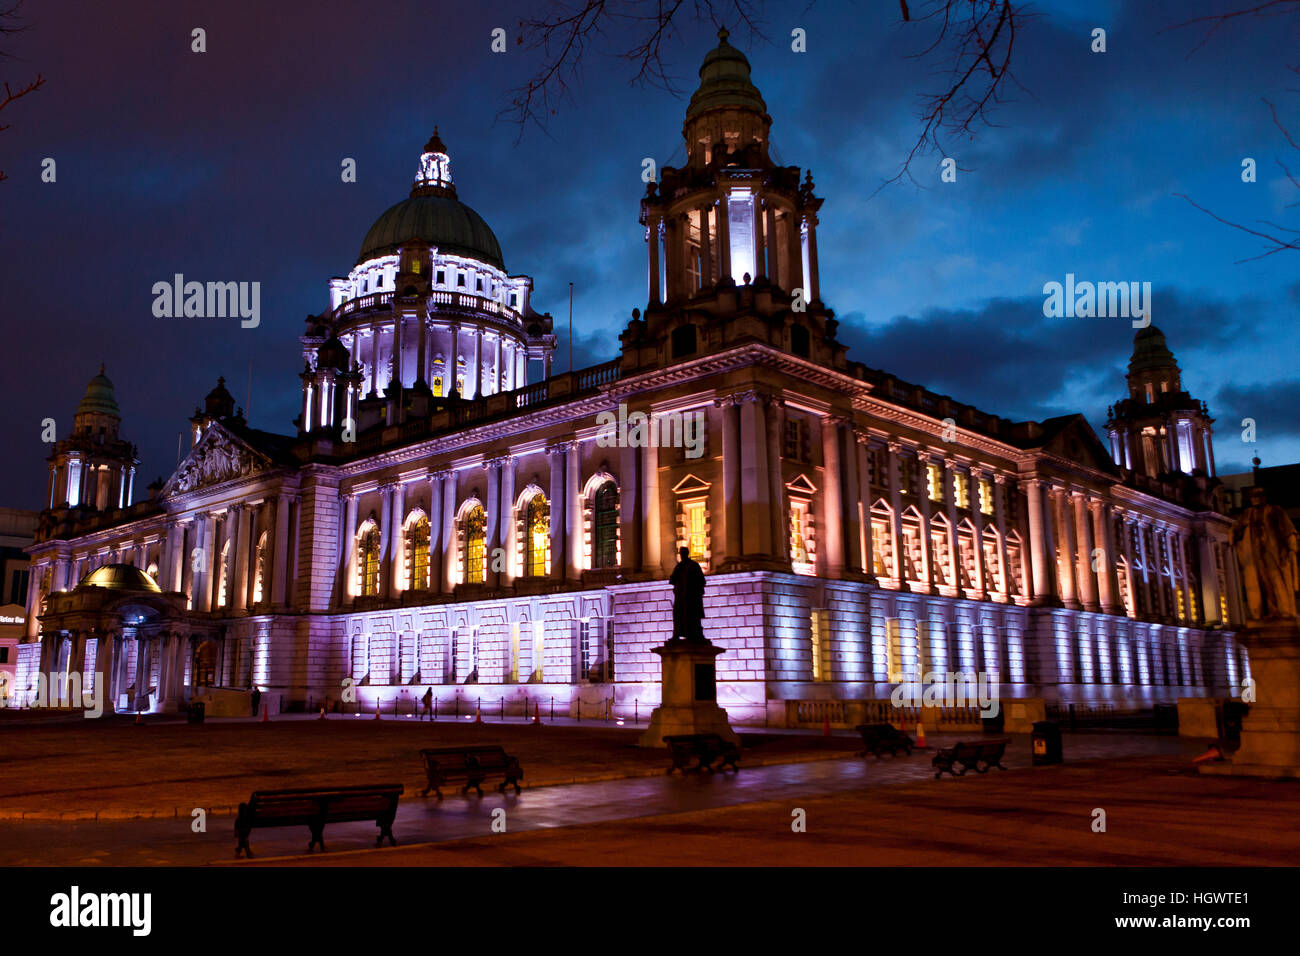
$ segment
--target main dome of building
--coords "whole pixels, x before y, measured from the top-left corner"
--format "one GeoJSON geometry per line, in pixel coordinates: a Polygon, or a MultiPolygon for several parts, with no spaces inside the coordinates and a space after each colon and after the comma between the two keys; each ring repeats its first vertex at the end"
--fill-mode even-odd
{"type": "Polygon", "coordinates": [[[434,246],[442,253],[465,256],[486,263],[504,271],[504,263],[499,242],[489,226],[476,211],[459,200],[451,178],[449,156],[436,128],[426,145],[410,196],[387,209],[374,223],[365,236],[358,259],[359,264],[383,255],[396,254],[402,243],[414,240],[434,246]]]}
{"type": "Polygon", "coordinates": [[[489,226],[475,210],[450,195],[415,195],[397,203],[384,212],[369,229],[362,244],[358,263],[396,252],[402,242],[418,240],[437,247],[441,252],[462,255],[482,261],[504,271],[503,257],[498,240],[489,226]]]}

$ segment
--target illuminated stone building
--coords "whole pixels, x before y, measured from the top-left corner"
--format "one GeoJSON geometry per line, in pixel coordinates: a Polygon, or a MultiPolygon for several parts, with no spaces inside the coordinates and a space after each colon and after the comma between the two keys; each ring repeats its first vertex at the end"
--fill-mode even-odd
{"type": "Polygon", "coordinates": [[[723,40],[705,59],[685,120],[686,165],[665,169],[640,202],[640,232],[647,244],[648,299],[622,332],[619,357],[593,368],[551,376],[552,321],[531,308],[532,280],[508,274],[492,230],[455,195],[448,152],[436,133],[422,152],[412,195],[383,214],[367,234],[355,268],[330,284],[329,308],[306,324],[298,434],[281,436],[249,427],[220,383],[193,418],[193,446],[172,477],[138,503],[129,500],[133,450],[118,441],[110,386],[98,376],[86,395],[100,417],[52,455],[50,497],[32,559],[29,642],[21,646],[20,671],[105,661],[116,706],[172,709],[204,685],[260,691],[287,706],[315,706],[353,684],[364,708],[433,690],[441,707],[522,713],[527,700],[590,716],[647,714],[658,698],[659,662],[650,650],[671,636],[669,576],[678,546],[687,546],[708,572],[705,633],[727,651],[718,660],[719,700],[739,723],[851,720],[846,702],[885,700],[899,676],[951,671],[995,673],[1005,696],[1139,708],[1181,696],[1221,694],[1244,678],[1246,662],[1232,635],[1242,615],[1213,468],[1210,416],[1182,390],[1173,357],[1154,328],[1138,333],[1127,396],[1112,412],[1109,451],[1081,415],[1013,423],[869,367],[849,357],[819,283],[818,236],[822,204],[810,175],[769,157],[770,117],[743,55],[723,40]],[[99,567],[133,564],[161,587],[129,616],[75,619],[62,596],[99,567]]]}

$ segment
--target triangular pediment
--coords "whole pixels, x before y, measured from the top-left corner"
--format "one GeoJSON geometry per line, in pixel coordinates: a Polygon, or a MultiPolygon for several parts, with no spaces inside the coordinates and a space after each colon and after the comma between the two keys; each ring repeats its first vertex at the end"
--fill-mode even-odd
{"type": "Polygon", "coordinates": [[[1115,467],[1109,451],[1083,416],[1075,415],[1062,423],[1042,446],[1044,450],[1075,462],[1093,467],[1103,471],[1113,471],[1115,467]]]}
{"type": "Polygon", "coordinates": [[[696,493],[701,493],[706,492],[710,489],[711,484],[698,477],[693,474],[688,474],[672,487],[672,491],[677,494],[696,493]]]}
{"type": "Polygon", "coordinates": [[[164,484],[161,494],[164,498],[258,473],[272,466],[270,458],[222,426],[220,422],[212,422],[207,428],[198,442],[180,463],[172,477],[164,484]]]}
{"type": "Polygon", "coordinates": [[[790,492],[807,495],[812,495],[816,493],[817,488],[806,475],[801,473],[792,480],[786,483],[786,487],[790,492]]]}

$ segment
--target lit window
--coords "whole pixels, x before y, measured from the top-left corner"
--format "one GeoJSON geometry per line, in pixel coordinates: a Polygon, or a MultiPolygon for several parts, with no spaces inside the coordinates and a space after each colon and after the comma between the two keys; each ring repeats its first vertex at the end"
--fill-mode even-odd
{"type": "Polygon", "coordinates": [[[378,594],[379,572],[379,558],[380,536],[378,529],[372,522],[363,527],[358,543],[358,562],[360,578],[360,593],[364,596],[372,596],[378,594]]]}
{"type": "Polygon", "coordinates": [[[480,584],[485,582],[485,573],[486,513],[481,505],[475,505],[465,517],[465,546],[464,583],[480,584]]]}
{"type": "Polygon", "coordinates": [[[704,559],[707,550],[706,527],[706,507],[704,501],[695,501],[683,504],[686,534],[686,545],[689,549],[690,557],[697,561],[704,559]]]}
{"type": "Polygon", "coordinates": [[[607,481],[598,488],[594,496],[592,567],[599,569],[618,567],[618,487],[611,481],[607,481]]]}
{"type": "Polygon", "coordinates": [[[260,603],[265,598],[265,576],[268,540],[268,535],[264,532],[259,539],[256,549],[255,572],[253,598],[254,604],[260,603]]]}
{"type": "Polygon", "coordinates": [[[407,539],[407,564],[409,575],[408,587],[413,590],[421,590],[429,588],[429,560],[430,526],[429,519],[421,514],[409,527],[407,539]]]}
{"type": "Polygon", "coordinates": [[[957,507],[967,509],[970,507],[969,491],[969,476],[960,472],[954,472],[953,478],[955,498],[957,507]]]}
{"type": "Polygon", "coordinates": [[[943,501],[943,482],[940,466],[934,463],[927,463],[928,492],[929,498],[933,501],[939,502],[943,501]]]}
{"type": "Polygon", "coordinates": [[[988,479],[980,479],[979,488],[980,510],[982,514],[988,515],[992,515],[994,511],[993,491],[991,483],[988,479]]]}
{"type": "Polygon", "coordinates": [[[542,577],[548,573],[550,522],[549,504],[544,495],[537,493],[529,500],[526,508],[525,525],[525,576],[542,577]]]}

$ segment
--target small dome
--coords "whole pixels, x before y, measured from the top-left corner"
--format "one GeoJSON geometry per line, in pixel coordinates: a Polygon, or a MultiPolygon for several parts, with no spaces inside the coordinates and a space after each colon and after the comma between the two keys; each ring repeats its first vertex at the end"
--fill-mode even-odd
{"type": "Polygon", "coordinates": [[[147,573],[128,564],[109,564],[96,569],[81,580],[77,587],[99,587],[111,590],[129,590],[161,593],[160,587],[147,573]]]}
{"type": "Polygon", "coordinates": [[[1137,332],[1134,338],[1134,349],[1129,365],[1129,374],[1145,370],[1177,368],[1177,364],[1173,354],[1168,348],[1164,334],[1155,325],[1150,325],[1137,332]]]}
{"type": "Polygon", "coordinates": [[[699,70],[700,85],[691,98],[686,117],[688,121],[708,110],[722,108],[738,108],[752,110],[765,116],[767,108],[762,96],[751,80],[751,67],[745,55],[727,42],[728,31],[722,29],[718,31],[719,45],[706,56],[699,70]]]}
{"type": "Polygon", "coordinates": [[[224,385],[224,377],[219,377],[216,387],[205,396],[204,411],[208,417],[217,418],[223,418],[231,416],[234,410],[235,404],[234,398],[224,385]]]}
{"type": "Polygon", "coordinates": [[[77,408],[76,415],[91,414],[105,414],[120,418],[120,409],[115,399],[115,393],[113,384],[104,373],[104,366],[101,364],[99,373],[89,382],[84,395],[77,408]]]}
{"type": "Polygon", "coordinates": [[[467,205],[447,195],[414,195],[392,206],[377,219],[365,236],[358,259],[359,264],[383,255],[396,254],[401,244],[411,240],[418,240],[436,247],[442,252],[466,256],[486,263],[504,271],[503,257],[498,240],[481,216],[467,205]]]}

